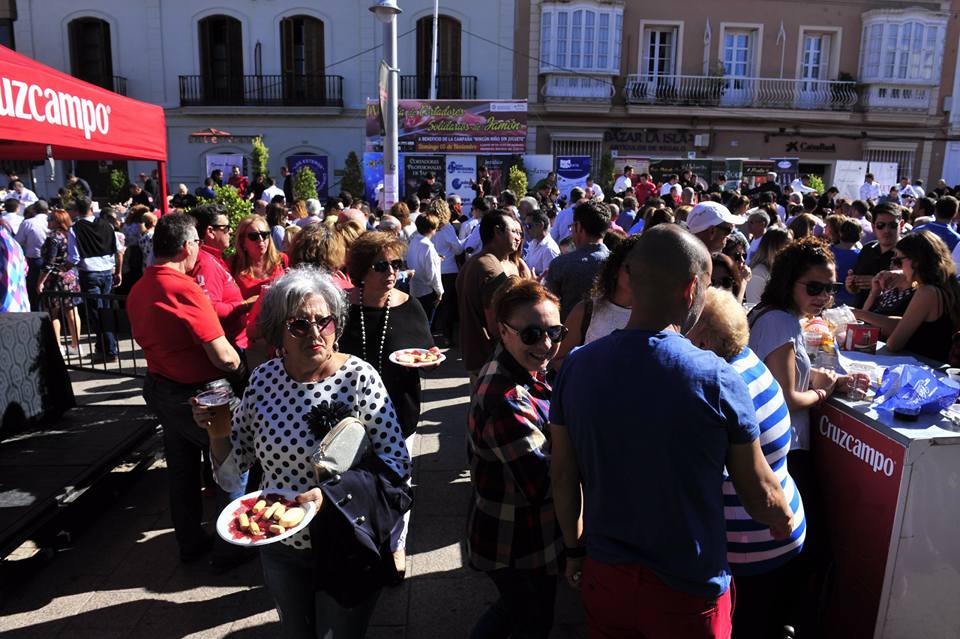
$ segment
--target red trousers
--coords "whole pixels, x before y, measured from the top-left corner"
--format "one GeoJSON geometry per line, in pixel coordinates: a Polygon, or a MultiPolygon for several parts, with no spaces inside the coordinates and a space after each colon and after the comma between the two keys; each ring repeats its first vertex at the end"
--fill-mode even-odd
{"type": "Polygon", "coordinates": [[[729,590],[717,599],[695,596],[669,587],[651,571],[640,564],[608,565],[586,558],[581,584],[583,604],[587,615],[591,639],[729,639],[732,628],[732,615],[735,603],[735,592],[732,582],[729,590]]]}

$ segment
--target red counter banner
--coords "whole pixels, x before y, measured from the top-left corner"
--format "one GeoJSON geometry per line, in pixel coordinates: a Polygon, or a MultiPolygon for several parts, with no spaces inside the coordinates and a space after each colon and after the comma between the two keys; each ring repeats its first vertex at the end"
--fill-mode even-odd
{"type": "MultiPolygon", "coordinates": [[[[398,104],[398,129],[399,151],[405,153],[524,153],[526,149],[527,127],[527,101],[509,100],[500,101],[482,100],[401,100],[398,104]]],[[[367,152],[382,151],[382,134],[379,103],[370,99],[367,104],[367,152]]]]}
{"type": "Polygon", "coordinates": [[[906,447],[827,403],[819,411],[811,410],[811,446],[823,501],[826,521],[820,524],[820,529],[828,533],[830,549],[834,562],[833,580],[824,625],[826,638],[873,637],[900,490],[906,447]]]}
{"type": "Polygon", "coordinates": [[[41,160],[46,158],[48,144],[55,159],[134,159],[166,161],[167,145],[164,112],[161,107],[127,98],[111,91],[98,87],[46,66],[0,45],[0,158],[41,160]]]}

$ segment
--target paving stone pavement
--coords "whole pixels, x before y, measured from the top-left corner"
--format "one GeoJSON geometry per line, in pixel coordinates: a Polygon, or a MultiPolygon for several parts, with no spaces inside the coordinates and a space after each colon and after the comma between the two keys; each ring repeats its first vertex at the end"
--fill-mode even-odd
{"type": "MultiPolygon", "coordinates": [[[[141,475],[126,491],[84,514],[94,523],[69,547],[50,561],[38,562],[37,571],[18,585],[5,584],[0,601],[0,634],[10,639],[214,638],[249,639],[279,635],[279,621],[263,584],[258,560],[216,577],[203,565],[180,565],[167,506],[165,467],[162,459],[141,475]]],[[[465,456],[465,417],[469,400],[466,374],[451,350],[446,364],[424,378],[424,402],[419,437],[414,449],[416,494],[408,542],[408,577],[400,586],[383,590],[367,636],[371,639],[465,638],[482,611],[497,597],[490,580],[466,566],[463,538],[470,487],[465,456]]],[[[564,639],[586,636],[578,595],[561,583],[553,638],[564,639]]],[[[138,385],[133,381],[108,390],[126,392],[122,396],[98,395],[97,401],[138,402],[130,391],[138,385]]],[[[76,382],[83,391],[97,392],[97,381],[84,379],[76,382]]],[[[215,517],[213,500],[206,500],[208,517],[215,517]]]]}

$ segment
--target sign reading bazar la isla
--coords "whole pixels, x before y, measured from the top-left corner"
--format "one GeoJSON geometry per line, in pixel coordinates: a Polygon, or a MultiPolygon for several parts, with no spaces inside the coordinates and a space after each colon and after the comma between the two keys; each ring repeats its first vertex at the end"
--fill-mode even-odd
{"type": "MultiPolygon", "coordinates": [[[[401,100],[398,104],[398,133],[399,151],[406,153],[522,153],[526,150],[527,127],[527,101],[435,100],[401,100]]],[[[380,107],[377,101],[368,100],[366,126],[368,152],[382,150],[382,131],[380,121],[380,107]]]]}
{"type": "Polygon", "coordinates": [[[604,131],[604,143],[612,149],[617,149],[620,154],[655,153],[675,153],[686,152],[694,149],[696,131],[684,129],[627,129],[611,128],[604,131]]]}

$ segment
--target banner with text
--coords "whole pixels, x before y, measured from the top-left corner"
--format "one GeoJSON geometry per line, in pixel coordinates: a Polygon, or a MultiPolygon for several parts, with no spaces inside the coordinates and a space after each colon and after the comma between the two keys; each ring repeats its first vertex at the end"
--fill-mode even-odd
{"type": "Polygon", "coordinates": [[[224,180],[224,184],[226,184],[234,166],[240,167],[243,174],[244,166],[244,156],[240,154],[218,154],[210,153],[205,156],[206,171],[205,175],[209,177],[214,170],[219,169],[223,172],[224,180]]]}
{"type": "Polygon", "coordinates": [[[380,193],[378,190],[382,191],[384,176],[383,153],[367,152],[363,156],[363,174],[365,186],[365,200],[372,205],[374,203],[379,201],[380,193]]]}
{"type": "Polygon", "coordinates": [[[329,179],[328,164],[328,156],[324,155],[294,155],[286,157],[286,164],[295,180],[297,173],[302,167],[309,167],[316,177],[317,181],[317,197],[321,202],[325,202],[328,198],[329,179]]]}
{"type": "MultiPolygon", "coordinates": [[[[410,153],[522,153],[526,150],[527,127],[527,102],[523,100],[498,101],[484,100],[400,100],[398,106],[398,139],[400,151],[410,153]]],[[[382,151],[382,131],[379,101],[367,100],[366,151],[382,151]]]]}
{"type": "Polygon", "coordinates": [[[528,154],[523,156],[524,169],[527,177],[529,190],[534,190],[536,185],[543,180],[545,180],[548,174],[553,171],[553,164],[554,160],[553,155],[545,154],[528,154]]]}
{"type": "Polygon", "coordinates": [[[860,186],[864,183],[867,170],[867,161],[858,161],[838,160],[835,167],[834,176],[832,185],[838,188],[841,197],[849,198],[853,200],[859,199],[859,192],[860,186]]]}
{"type": "Polygon", "coordinates": [[[894,162],[874,162],[870,161],[868,169],[874,175],[875,181],[879,186],[881,195],[887,195],[891,187],[898,184],[898,163],[894,162]]]}
{"type": "Polygon", "coordinates": [[[472,186],[476,178],[477,164],[475,155],[446,155],[445,183],[447,196],[456,195],[461,198],[463,213],[469,215],[472,205],[472,201],[476,194],[472,186]]]}
{"type": "Polygon", "coordinates": [[[799,171],[799,158],[770,158],[774,165],[773,171],[777,173],[777,184],[782,187],[789,185],[800,176],[799,171]]]}
{"type": "Polygon", "coordinates": [[[557,183],[561,197],[569,199],[571,189],[575,187],[585,188],[587,178],[590,174],[591,168],[591,156],[558,156],[557,161],[557,183]]]}
{"type": "Polygon", "coordinates": [[[410,155],[404,154],[401,161],[403,168],[403,181],[401,185],[401,189],[404,198],[411,194],[416,194],[421,183],[425,180],[428,173],[432,173],[439,184],[445,185],[445,157],[441,155],[410,155]]]}

